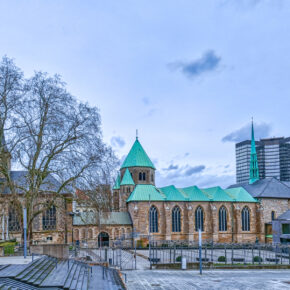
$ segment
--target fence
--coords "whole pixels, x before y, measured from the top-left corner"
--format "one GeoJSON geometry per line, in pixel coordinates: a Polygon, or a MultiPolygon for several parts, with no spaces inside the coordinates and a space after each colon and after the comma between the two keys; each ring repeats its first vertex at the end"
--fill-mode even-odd
{"type": "MultiPolygon", "coordinates": [[[[275,246],[267,244],[224,244],[206,243],[202,245],[202,262],[208,266],[214,267],[225,266],[248,265],[290,265],[290,245],[277,245],[275,246]]],[[[193,242],[185,243],[162,241],[152,241],[150,244],[149,249],[143,250],[138,249],[137,253],[147,256],[152,264],[172,264],[181,263],[182,257],[185,257],[188,263],[195,263],[199,262],[199,251],[198,244],[193,242]]]]}
{"type": "Polygon", "coordinates": [[[103,247],[88,247],[90,248],[83,247],[77,248],[70,253],[72,257],[76,257],[84,259],[98,263],[107,263],[111,266],[119,267],[122,270],[127,270],[136,269],[137,265],[136,252],[136,248],[132,246],[132,240],[128,241],[128,240],[120,240],[114,242],[111,247],[101,246],[103,247]]]}

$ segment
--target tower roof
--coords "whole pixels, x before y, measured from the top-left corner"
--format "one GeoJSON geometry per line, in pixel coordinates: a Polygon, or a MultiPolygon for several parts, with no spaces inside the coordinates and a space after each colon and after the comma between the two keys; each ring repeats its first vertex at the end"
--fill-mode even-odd
{"type": "Polygon", "coordinates": [[[120,188],[120,186],[121,180],[119,173],[115,182],[115,184],[113,188],[113,190],[121,189],[120,188]]]}
{"type": "Polygon", "coordinates": [[[122,165],[121,168],[138,167],[149,167],[155,169],[154,165],[146,153],[139,141],[137,137],[136,140],[133,145],[122,165]]]}
{"type": "Polygon", "coordinates": [[[128,168],[127,168],[123,177],[120,185],[135,185],[135,184],[129,171],[128,168]]]}
{"type": "Polygon", "coordinates": [[[259,180],[259,176],[258,161],[257,157],[255,140],[254,135],[254,128],[253,121],[252,121],[251,140],[251,146],[250,165],[250,176],[249,183],[251,184],[259,180]]]}

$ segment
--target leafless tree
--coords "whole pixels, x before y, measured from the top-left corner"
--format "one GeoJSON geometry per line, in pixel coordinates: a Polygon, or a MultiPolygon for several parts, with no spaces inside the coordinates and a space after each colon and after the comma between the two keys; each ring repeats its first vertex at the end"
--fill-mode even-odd
{"type": "Polygon", "coordinates": [[[57,198],[62,198],[64,193],[71,192],[78,188],[85,189],[89,199],[99,203],[96,207],[100,210],[103,206],[109,207],[110,200],[98,188],[108,187],[111,183],[111,175],[115,168],[117,160],[111,149],[103,142],[102,138],[100,114],[97,108],[78,101],[66,90],[66,85],[58,75],[51,77],[47,73],[37,72],[29,79],[24,79],[21,72],[10,59],[4,57],[0,66],[0,111],[0,133],[5,142],[1,149],[7,151],[7,156],[12,156],[15,163],[19,167],[25,170],[25,181],[19,182],[11,179],[7,166],[0,167],[0,173],[5,179],[6,185],[14,198],[24,198],[24,203],[27,209],[28,223],[28,230],[31,237],[32,225],[35,218],[54,204],[57,198]],[[91,198],[98,195],[98,199],[91,198]],[[93,192],[98,193],[89,195],[93,192]]]}

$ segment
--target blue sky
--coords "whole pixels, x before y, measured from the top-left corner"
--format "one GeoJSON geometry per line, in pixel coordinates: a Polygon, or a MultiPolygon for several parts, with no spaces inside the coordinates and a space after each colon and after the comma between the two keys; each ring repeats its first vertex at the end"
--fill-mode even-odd
{"type": "Polygon", "coordinates": [[[235,182],[235,142],[250,137],[249,121],[254,117],[257,138],[273,136],[289,136],[289,117],[290,97],[289,88],[290,50],[290,2],[285,0],[270,0],[170,1],[141,1],[88,1],[69,0],[65,1],[4,1],[0,1],[1,18],[0,33],[0,56],[6,55],[15,59],[17,65],[23,69],[27,77],[37,70],[60,74],[67,83],[69,91],[78,98],[100,108],[102,118],[104,139],[113,146],[121,160],[135,140],[135,130],[139,129],[139,139],[157,168],[157,186],[174,184],[178,186],[197,185],[202,187],[217,185],[226,186],[235,182]]]}

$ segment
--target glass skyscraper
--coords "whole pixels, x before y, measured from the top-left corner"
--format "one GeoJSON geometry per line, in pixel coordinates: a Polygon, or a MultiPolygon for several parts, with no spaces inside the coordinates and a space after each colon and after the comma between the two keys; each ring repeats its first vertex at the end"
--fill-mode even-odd
{"type": "MultiPolygon", "coordinates": [[[[290,181],[290,137],[287,138],[282,137],[278,138],[271,138],[263,139],[255,142],[257,154],[259,170],[259,175],[260,179],[270,177],[274,177],[282,181],[290,181]]],[[[236,179],[237,183],[248,182],[250,177],[250,166],[251,144],[251,140],[246,140],[236,144],[236,179]]]]}

